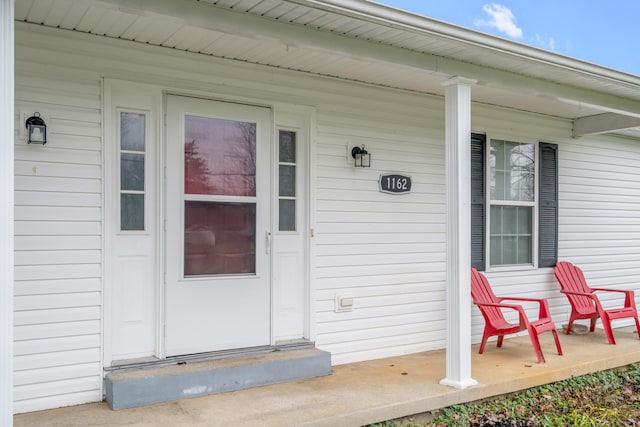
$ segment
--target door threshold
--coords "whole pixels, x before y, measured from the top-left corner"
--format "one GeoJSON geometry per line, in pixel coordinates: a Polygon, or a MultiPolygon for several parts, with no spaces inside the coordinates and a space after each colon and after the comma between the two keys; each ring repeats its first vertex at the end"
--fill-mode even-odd
{"type": "Polygon", "coordinates": [[[290,340],[288,341],[279,342],[274,345],[260,346],[245,348],[224,350],[186,355],[174,356],[168,357],[164,359],[160,359],[152,356],[135,359],[127,359],[119,361],[114,361],[112,366],[103,368],[105,372],[113,372],[121,370],[125,370],[148,367],[156,367],[199,362],[220,359],[261,354],[280,351],[315,348],[315,342],[306,340],[290,340]]]}

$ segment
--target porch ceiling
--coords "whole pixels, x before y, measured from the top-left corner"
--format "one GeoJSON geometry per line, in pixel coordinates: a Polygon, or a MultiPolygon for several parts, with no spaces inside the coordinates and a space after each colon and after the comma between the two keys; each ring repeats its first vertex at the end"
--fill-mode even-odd
{"type": "MultiPolygon", "coordinates": [[[[117,38],[209,55],[423,93],[443,95],[442,81],[456,75],[478,80],[472,90],[473,101],[572,119],[611,113],[640,118],[640,77],[591,64],[364,0],[22,0],[15,3],[15,19],[20,21],[117,38]]],[[[640,137],[640,129],[633,124],[624,132],[640,137]]]]}

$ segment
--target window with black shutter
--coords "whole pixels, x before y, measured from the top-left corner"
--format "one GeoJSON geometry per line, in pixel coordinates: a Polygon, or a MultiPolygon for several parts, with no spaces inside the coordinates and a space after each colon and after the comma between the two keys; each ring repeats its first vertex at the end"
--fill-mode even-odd
{"type": "Polygon", "coordinates": [[[523,265],[553,267],[557,260],[558,220],[557,145],[543,142],[537,143],[538,157],[534,156],[536,144],[497,139],[488,140],[484,134],[471,134],[471,265],[481,271],[489,267],[523,265]],[[537,231],[532,223],[537,214],[537,231]],[[534,193],[536,183],[538,187],[537,198],[534,193]],[[537,248],[537,260],[532,259],[537,248]],[[536,173],[535,162],[539,163],[536,173]]]}

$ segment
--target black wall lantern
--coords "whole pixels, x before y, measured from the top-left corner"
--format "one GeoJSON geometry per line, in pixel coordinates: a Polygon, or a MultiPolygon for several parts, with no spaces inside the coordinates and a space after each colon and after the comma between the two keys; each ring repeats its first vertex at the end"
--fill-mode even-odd
{"type": "Polygon", "coordinates": [[[40,112],[36,112],[26,120],[26,125],[28,136],[28,144],[40,144],[44,145],[47,141],[47,137],[46,133],[47,129],[46,123],[44,121],[40,116],[40,112]]]}
{"type": "Polygon", "coordinates": [[[371,166],[371,156],[369,152],[365,148],[364,144],[360,147],[356,146],[352,148],[351,154],[354,159],[354,165],[356,168],[359,167],[366,168],[371,166]]]}

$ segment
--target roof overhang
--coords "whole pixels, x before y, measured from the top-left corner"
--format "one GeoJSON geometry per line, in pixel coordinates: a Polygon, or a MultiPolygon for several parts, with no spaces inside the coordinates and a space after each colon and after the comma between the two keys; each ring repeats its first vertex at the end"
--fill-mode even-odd
{"type": "Polygon", "coordinates": [[[455,75],[478,81],[472,91],[473,101],[576,120],[576,135],[624,131],[628,135],[640,136],[640,77],[596,65],[364,0],[22,0],[15,5],[16,20],[58,28],[83,32],[286,69],[428,94],[443,95],[442,83],[455,75]]]}

